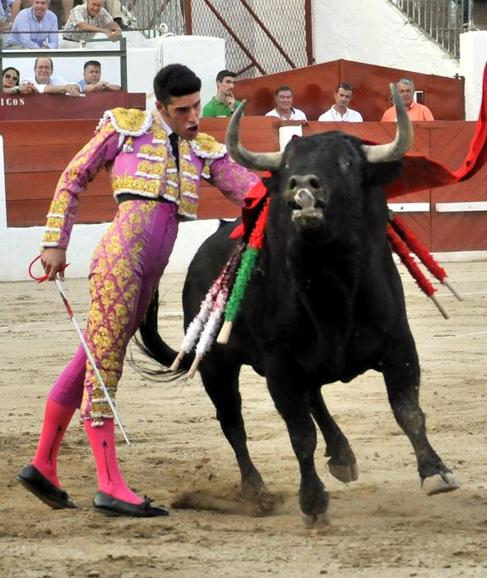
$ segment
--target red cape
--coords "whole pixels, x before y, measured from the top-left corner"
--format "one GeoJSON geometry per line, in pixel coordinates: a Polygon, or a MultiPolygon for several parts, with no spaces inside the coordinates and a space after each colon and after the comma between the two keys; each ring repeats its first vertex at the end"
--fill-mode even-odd
{"type": "MultiPolygon", "coordinates": [[[[482,101],[475,133],[470,145],[470,149],[463,164],[458,170],[451,172],[442,165],[424,156],[407,154],[403,159],[403,169],[399,178],[385,188],[388,200],[400,195],[421,190],[449,185],[466,180],[478,172],[487,160],[487,64],[484,69],[482,101]]],[[[260,207],[267,191],[265,185],[260,181],[245,197],[242,213],[243,226],[237,227],[230,236],[237,239],[244,234],[244,230],[249,231],[258,215],[260,207]]],[[[270,176],[269,172],[264,176],[270,176]]]]}

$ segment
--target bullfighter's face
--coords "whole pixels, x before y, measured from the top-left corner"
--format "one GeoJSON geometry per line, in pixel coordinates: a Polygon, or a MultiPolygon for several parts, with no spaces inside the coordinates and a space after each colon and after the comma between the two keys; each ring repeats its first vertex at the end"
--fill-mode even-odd
{"type": "Polygon", "coordinates": [[[201,101],[199,91],[191,94],[178,97],[172,97],[169,103],[165,104],[156,101],[156,107],[163,119],[173,130],[177,134],[182,138],[189,140],[193,139],[197,136],[199,127],[199,120],[201,109],[201,101]]]}

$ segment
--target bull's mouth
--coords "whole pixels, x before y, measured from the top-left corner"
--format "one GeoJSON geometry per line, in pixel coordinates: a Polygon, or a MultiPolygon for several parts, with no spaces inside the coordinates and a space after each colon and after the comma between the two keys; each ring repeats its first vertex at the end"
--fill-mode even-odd
{"type": "Polygon", "coordinates": [[[304,225],[308,223],[314,222],[314,223],[323,221],[324,217],[324,210],[326,206],[326,202],[322,198],[318,197],[306,188],[300,188],[296,193],[288,192],[288,196],[292,199],[289,204],[292,210],[292,221],[299,225],[304,225]]]}

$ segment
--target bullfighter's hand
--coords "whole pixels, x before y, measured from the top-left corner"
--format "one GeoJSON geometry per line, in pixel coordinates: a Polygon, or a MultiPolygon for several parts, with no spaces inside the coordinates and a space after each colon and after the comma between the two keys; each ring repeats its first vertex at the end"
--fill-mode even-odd
{"type": "Polygon", "coordinates": [[[64,270],[66,263],[66,253],[65,249],[57,248],[47,248],[42,251],[41,258],[41,262],[45,272],[48,276],[48,280],[50,281],[54,280],[58,271],[61,278],[64,278],[64,270]]]}

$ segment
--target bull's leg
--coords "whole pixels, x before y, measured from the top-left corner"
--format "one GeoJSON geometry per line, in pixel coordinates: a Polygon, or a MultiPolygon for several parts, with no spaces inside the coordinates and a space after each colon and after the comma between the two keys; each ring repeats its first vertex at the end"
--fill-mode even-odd
{"type": "Polygon", "coordinates": [[[325,439],[326,447],[326,451],[325,456],[331,457],[328,461],[328,467],[332,475],[339,480],[345,483],[349,483],[358,479],[358,468],[355,456],[346,437],[341,430],[329,412],[319,389],[313,389],[309,396],[309,406],[312,414],[325,439]]]}
{"type": "Polygon", "coordinates": [[[224,434],[234,451],[241,473],[241,485],[243,494],[249,498],[255,498],[264,493],[266,489],[262,477],[250,458],[247,445],[247,436],[241,410],[241,398],[239,390],[239,379],[240,366],[226,364],[221,362],[215,363],[207,363],[203,361],[200,367],[200,372],[205,388],[217,411],[217,416],[224,434]]]}
{"type": "Polygon", "coordinates": [[[387,389],[390,404],[397,422],[408,437],[416,454],[418,469],[424,491],[429,495],[450,491],[458,488],[459,484],[452,472],[445,465],[429,443],[426,433],[425,416],[419,404],[420,369],[416,349],[413,338],[410,333],[403,341],[390,341],[383,359],[383,373],[387,389]]]}
{"type": "Polygon", "coordinates": [[[299,494],[301,511],[306,525],[311,526],[319,519],[324,522],[328,521],[327,512],[329,497],[316,471],[314,457],[317,441],[316,428],[310,413],[307,399],[303,393],[304,388],[297,391],[293,388],[292,376],[288,374],[289,382],[284,379],[285,371],[281,370],[278,378],[268,377],[268,386],[276,407],[286,423],[291,443],[299,464],[301,476],[301,482],[299,494]]]}

